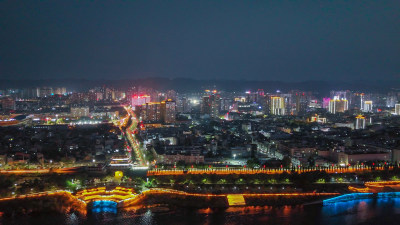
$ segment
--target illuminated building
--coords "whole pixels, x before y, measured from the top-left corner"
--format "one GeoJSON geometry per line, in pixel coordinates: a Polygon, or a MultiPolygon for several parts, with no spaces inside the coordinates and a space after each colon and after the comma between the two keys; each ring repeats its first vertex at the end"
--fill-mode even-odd
{"type": "Polygon", "coordinates": [[[328,111],[333,114],[334,114],[347,111],[348,109],[348,101],[345,99],[341,99],[335,98],[329,101],[329,107],[328,111]]]}
{"type": "Polygon", "coordinates": [[[400,115],[400,103],[396,104],[395,105],[395,113],[396,115],[400,115]]]}
{"type": "Polygon", "coordinates": [[[289,104],[287,104],[288,107],[290,103],[292,105],[291,109],[289,108],[285,111],[289,112],[290,111],[297,115],[301,115],[305,113],[307,109],[307,105],[309,104],[308,98],[308,94],[306,92],[298,91],[293,91],[289,92],[291,93],[289,104]]]}
{"type": "Polygon", "coordinates": [[[192,108],[191,105],[191,100],[186,98],[187,97],[184,97],[180,99],[177,102],[177,111],[179,112],[186,113],[190,112],[192,108]]]}
{"type": "Polygon", "coordinates": [[[271,106],[270,104],[271,111],[270,111],[272,115],[285,115],[285,105],[284,98],[275,96],[272,96],[271,99],[271,106]]]}
{"type": "Polygon", "coordinates": [[[2,111],[3,110],[15,110],[15,100],[12,98],[7,96],[5,97],[0,98],[0,103],[2,111]]]}
{"type": "Polygon", "coordinates": [[[125,155],[116,155],[112,157],[109,166],[113,169],[124,169],[132,167],[132,163],[131,158],[125,155]]]}
{"type": "Polygon", "coordinates": [[[38,88],[36,89],[37,95],[37,97],[45,97],[49,96],[53,93],[53,89],[48,87],[40,87],[42,88],[38,88]]]}
{"type": "Polygon", "coordinates": [[[160,122],[162,121],[161,114],[161,106],[160,102],[151,102],[144,104],[138,108],[140,108],[140,115],[143,121],[156,122],[160,122]]]}
{"type": "Polygon", "coordinates": [[[353,103],[355,104],[351,105],[361,110],[362,111],[364,111],[364,106],[365,94],[363,93],[354,93],[353,98],[353,103]]]}
{"type": "Polygon", "coordinates": [[[174,123],[176,118],[176,102],[171,100],[172,99],[169,99],[166,101],[161,102],[161,113],[162,121],[166,123],[174,123]]]}
{"type": "Polygon", "coordinates": [[[204,163],[204,157],[203,155],[193,154],[188,155],[178,154],[162,154],[164,155],[159,155],[158,161],[162,163],[169,164],[173,164],[182,161],[189,164],[195,164],[204,163]]]}
{"type": "Polygon", "coordinates": [[[365,112],[371,112],[373,108],[373,106],[372,101],[365,101],[364,104],[364,106],[362,110],[365,112]]]}
{"type": "Polygon", "coordinates": [[[359,114],[356,118],[356,122],[355,129],[365,129],[366,120],[364,116],[360,115],[359,114]]]}
{"type": "Polygon", "coordinates": [[[333,99],[337,98],[338,99],[351,99],[352,95],[351,91],[347,90],[345,91],[331,91],[330,94],[330,98],[333,99]]]}
{"type": "Polygon", "coordinates": [[[316,114],[310,118],[309,121],[310,122],[325,123],[326,123],[326,118],[323,118],[321,117],[317,114],[316,114]]]}
{"type": "Polygon", "coordinates": [[[59,88],[55,88],[53,93],[57,95],[63,95],[67,93],[66,88],[64,87],[57,87],[59,88]]]}
{"type": "Polygon", "coordinates": [[[148,95],[133,95],[131,99],[131,106],[136,107],[134,106],[139,106],[150,102],[150,96],[148,95]]]}
{"type": "Polygon", "coordinates": [[[338,155],[338,161],[339,165],[344,166],[349,164],[359,164],[366,161],[387,161],[391,159],[390,157],[390,153],[388,152],[361,152],[363,153],[357,152],[339,152],[338,155]]]}
{"type": "Polygon", "coordinates": [[[386,106],[389,107],[394,107],[397,101],[397,93],[389,93],[388,97],[387,95],[386,106]]]}
{"type": "Polygon", "coordinates": [[[96,101],[104,100],[103,99],[103,93],[99,92],[98,92],[95,93],[96,97],[96,101]]]}
{"type": "Polygon", "coordinates": [[[88,117],[89,115],[89,107],[71,107],[71,117],[88,117]]]}
{"type": "Polygon", "coordinates": [[[203,96],[201,106],[201,114],[205,114],[210,116],[212,118],[217,118],[219,117],[219,113],[221,101],[220,96],[212,94],[214,95],[207,96],[203,96]]]}

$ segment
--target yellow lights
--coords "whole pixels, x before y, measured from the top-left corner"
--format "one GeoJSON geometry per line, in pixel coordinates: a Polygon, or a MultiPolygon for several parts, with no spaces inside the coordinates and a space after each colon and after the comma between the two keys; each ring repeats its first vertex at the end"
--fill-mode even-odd
{"type": "Polygon", "coordinates": [[[384,188],[387,187],[391,188],[398,189],[400,188],[400,181],[374,181],[376,182],[370,181],[372,182],[365,182],[365,187],[359,187],[349,186],[348,189],[353,192],[368,193],[375,193],[383,191],[384,188]]]}
{"type": "Polygon", "coordinates": [[[119,180],[123,177],[123,172],[121,171],[115,171],[115,173],[114,177],[119,180]]]}
{"type": "Polygon", "coordinates": [[[366,118],[362,115],[358,115],[357,117],[356,115],[356,119],[364,119],[366,118]]]}
{"type": "Polygon", "coordinates": [[[246,205],[244,198],[242,194],[229,194],[228,196],[227,194],[227,198],[229,205],[230,206],[241,206],[246,205]]]}
{"type": "Polygon", "coordinates": [[[260,194],[205,194],[189,193],[172,189],[158,188],[152,188],[152,189],[144,191],[143,190],[143,194],[163,194],[161,193],[169,194],[173,194],[189,196],[206,197],[224,197],[237,198],[238,201],[240,196],[234,196],[236,195],[242,195],[242,197],[247,197],[245,196],[254,197],[263,197],[284,196],[290,196],[288,197],[294,196],[292,197],[299,196],[326,196],[337,195],[340,193],[286,193],[282,193],[260,194]]]}
{"type": "Polygon", "coordinates": [[[54,196],[65,195],[72,199],[73,200],[81,204],[86,207],[86,202],[85,202],[71,194],[71,192],[62,190],[60,191],[54,191],[42,192],[33,194],[21,195],[12,197],[2,198],[1,197],[0,201],[6,201],[16,199],[21,199],[34,198],[48,196],[54,196]]]}
{"type": "MultiPolygon", "coordinates": [[[[148,170],[147,174],[148,176],[169,175],[175,175],[198,174],[215,174],[219,175],[242,174],[279,174],[292,171],[292,169],[286,169],[282,168],[274,169],[260,169],[238,168],[209,168],[205,169],[189,168],[188,170],[172,169],[168,170],[164,169],[163,170],[159,169],[148,170]]],[[[360,167],[353,167],[349,166],[349,167],[321,168],[297,168],[294,170],[298,173],[304,173],[314,171],[324,171],[327,173],[348,173],[363,172],[372,171],[372,168],[362,166],[360,167]]],[[[374,169],[375,171],[379,170],[383,170],[386,168],[380,167],[375,167],[374,169]]],[[[392,170],[393,170],[392,165],[386,169],[392,170]]]]}
{"type": "Polygon", "coordinates": [[[270,106],[271,114],[276,115],[285,115],[285,102],[283,97],[275,96],[271,96],[271,102],[270,106]]]}
{"type": "Polygon", "coordinates": [[[77,198],[82,200],[86,202],[89,202],[99,200],[108,200],[113,201],[118,203],[119,202],[130,199],[135,198],[138,196],[132,188],[118,187],[110,191],[107,191],[105,187],[88,189],[78,192],[76,195],[77,198]]]}

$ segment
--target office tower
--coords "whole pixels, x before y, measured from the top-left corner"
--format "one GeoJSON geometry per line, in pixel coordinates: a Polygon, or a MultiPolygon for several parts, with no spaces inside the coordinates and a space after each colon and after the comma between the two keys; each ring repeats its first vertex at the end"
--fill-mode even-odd
{"type": "Polygon", "coordinates": [[[212,118],[218,118],[219,114],[219,113],[221,102],[220,96],[212,94],[214,95],[207,96],[203,96],[201,106],[201,114],[205,115],[209,115],[212,118]]]}
{"type": "Polygon", "coordinates": [[[160,102],[148,102],[150,103],[146,103],[141,106],[138,106],[138,108],[140,112],[141,119],[144,121],[151,122],[160,122],[162,121],[161,114],[161,106],[160,102]]]}
{"type": "Polygon", "coordinates": [[[345,99],[339,99],[335,98],[335,99],[330,100],[329,107],[328,111],[333,114],[334,114],[347,111],[348,109],[348,101],[345,99]]]}
{"type": "Polygon", "coordinates": [[[355,130],[356,129],[365,129],[366,120],[364,116],[360,115],[359,114],[356,118],[355,130]]]}
{"type": "Polygon", "coordinates": [[[284,98],[276,96],[272,96],[271,98],[270,109],[271,107],[270,113],[273,115],[285,115],[285,103],[284,98]]]}
{"type": "Polygon", "coordinates": [[[133,95],[131,99],[131,106],[133,107],[142,105],[150,102],[150,96],[148,95],[133,95]]]}
{"type": "Polygon", "coordinates": [[[365,112],[370,112],[372,111],[373,107],[372,101],[364,101],[364,105],[363,110],[365,112]]]}
{"type": "Polygon", "coordinates": [[[396,103],[398,104],[395,104],[395,113],[396,115],[400,115],[400,103],[396,103]]]}
{"type": "Polygon", "coordinates": [[[161,117],[163,122],[168,123],[174,123],[176,120],[176,102],[171,99],[166,100],[168,101],[162,101],[161,104],[161,117]]]}

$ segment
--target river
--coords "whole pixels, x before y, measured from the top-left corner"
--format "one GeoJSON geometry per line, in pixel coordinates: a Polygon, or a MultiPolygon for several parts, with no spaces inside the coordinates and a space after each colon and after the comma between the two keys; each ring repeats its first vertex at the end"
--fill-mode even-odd
{"type": "Polygon", "coordinates": [[[380,224],[389,225],[400,224],[400,198],[371,199],[357,200],[345,202],[341,202],[329,205],[288,206],[278,207],[232,207],[224,210],[220,209],[216,210],[210,209],[170,209],[163,207],[159,207],[144,209],[128,210],[120,211],[113,209],[108,206],[103,208],[96,208],[85,217],[80,217],[72,213],[65,215],[43,214],[32,216],[24,216],[13,218],[0,218],[0,224],[9,224],[22,225],[35,224],[39,225],[54,224],[58,225],[71,224],[109,224],[113,225],[128,224],[141,224],[145,225],[150,224],[166,225],[171,224],[176,225],[191,224],[189,225],[204,224],[225,224],[229,225],[242,224],[263,224],[286,225],[298,225],[302,224],[309,225],[317,224],[330,225],[349,225],[358,224],[363,225],[372,224],[376,225],[380,224]]]}

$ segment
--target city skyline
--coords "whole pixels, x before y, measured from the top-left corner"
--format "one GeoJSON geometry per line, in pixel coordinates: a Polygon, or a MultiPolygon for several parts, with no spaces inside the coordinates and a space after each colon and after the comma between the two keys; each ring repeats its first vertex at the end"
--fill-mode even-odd
{"type": "Polygon", "coordinates": [[[332,225],[374,224],[399,225],[400,212],[400,1],[348,1],[344,0],[298,1],[181,0],[87,1],[20,1],[0,0],[0,224],[174,224],[209,224],[244,225],[249,224],[332,225]]]}

